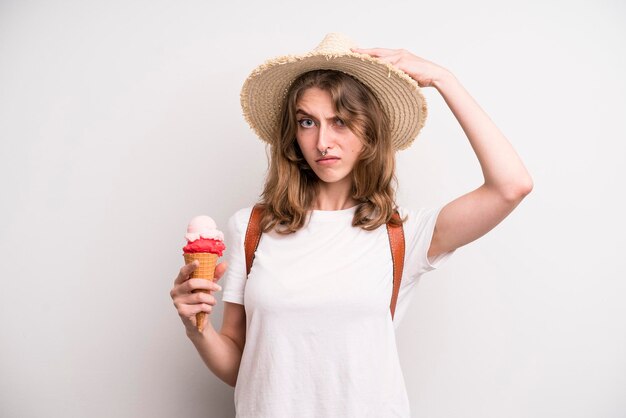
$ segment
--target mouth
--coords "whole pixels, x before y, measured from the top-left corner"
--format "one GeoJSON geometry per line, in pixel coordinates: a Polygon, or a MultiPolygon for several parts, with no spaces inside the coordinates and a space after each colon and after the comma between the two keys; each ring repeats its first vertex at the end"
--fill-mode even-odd
{"type": "Polygon", "coordinates": [[[338,157],[330,156],[326,156],[326,157],[316,160],[316,162],[321,163],[333,161],[336,161],[340,159],[338,157]]]}

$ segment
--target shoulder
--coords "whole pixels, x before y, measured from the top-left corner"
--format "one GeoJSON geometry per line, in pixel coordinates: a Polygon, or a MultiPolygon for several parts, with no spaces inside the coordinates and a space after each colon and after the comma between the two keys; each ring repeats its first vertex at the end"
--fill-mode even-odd
{"type": "Polygon", "coordinates": [[[397,208],[399,214],[401,218],[405,220],[405,224],[408,223],[413,223],[422,219],[426,218],[430,215],[437,209],[423,207],[416,209],[399,206],[397,208]]]}
{"type": "Polygon", "coordinates": [[[403,225],[405,235],[415,234],[419,236],[424,234],[428,235],[432,234],[432,231],[436,223],[438,215],[442,208],[443,207],[425,207],[414,209],[403,207],[398,207],[398,212],[401,218],[404,220],[403,225]]]}
{"type": "Polygon", "coordinates": [[[251,214],[253,207],[252,206],[248,207],[242,208],[236,211],[230,218],[234,219],[239,222],[243,220],[247,223],[248,220],[251,214]]]}
{"type": "Polygon", "coordinates": [[[246,229],[252,210],[252,206],[248,207],[242,208],[238,210],[233,214],[231,216],[228,220],[228,225],[230,229],[239,232],[246,229]]]}
{"type": "Polygon", "coordinates": [[[437,224],[437,219],[444,205],[436,207],[421,208],[417,210],[406,210],[405,212],[408,216],[404,224],[404,228],[407,246],[414,253],[408,257],[418,260],[416,271],[420,274],[434,269],[441,265],[454,251],[433,255],[435,254],[428,255],[432,244],[437,224]]]}

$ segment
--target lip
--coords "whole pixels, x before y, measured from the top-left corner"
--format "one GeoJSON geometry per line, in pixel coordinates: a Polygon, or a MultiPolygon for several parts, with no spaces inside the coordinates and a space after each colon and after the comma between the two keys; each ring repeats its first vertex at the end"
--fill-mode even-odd
{"type": "Polygon", "coordinates": [[[317,163],[322,164],[330,164],[334,162],[335,161],[339,161],[339,157],[329,156],[316,160],[317,163]]]}

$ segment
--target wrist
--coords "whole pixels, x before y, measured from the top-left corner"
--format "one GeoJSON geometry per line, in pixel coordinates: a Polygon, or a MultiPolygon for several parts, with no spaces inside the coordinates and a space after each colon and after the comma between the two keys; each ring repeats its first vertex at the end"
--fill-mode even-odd
{"type": "Polygon", "coordinates": [[[432,82],[432,86],[436,88],[440,92],[447,87],[458,81],[454,75],[448,70],[443,70],[437,77],[433,78],[432,82]]]}
{"type": "Polygon", "coordinates": [[[211,321],[207,321],[203,330],[199,331],[194,325],[186,329],[186,334],[189,339],[193,342],[204,340],[210,338],[210,334],[215,333],[215,330],[210,322],[211,321]]]}
{"type": "Polygon", "coordinates": [[[192,341],[196,341],[201,339],[203,338],[203,334],[194,327],[190,328],[186,328],[186,334],[188,338],[192,341]]]}

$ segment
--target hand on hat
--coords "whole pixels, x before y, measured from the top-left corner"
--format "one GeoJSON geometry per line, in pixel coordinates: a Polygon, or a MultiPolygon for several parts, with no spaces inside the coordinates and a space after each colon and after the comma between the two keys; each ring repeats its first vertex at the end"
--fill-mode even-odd
{"type": "Polygon", "coordinates": [[[436,83],[445,77],[450,74],[448,70],[434,63],[419,57],[404,49],[396,49],[374,48],[370,49],[356,48],[351,48],[352,52],[366,54],[379,59],[381,61],[389,63],[407,74],[417,82],[420,87],[436,87],[436,83]]]}

